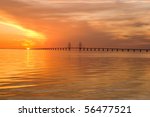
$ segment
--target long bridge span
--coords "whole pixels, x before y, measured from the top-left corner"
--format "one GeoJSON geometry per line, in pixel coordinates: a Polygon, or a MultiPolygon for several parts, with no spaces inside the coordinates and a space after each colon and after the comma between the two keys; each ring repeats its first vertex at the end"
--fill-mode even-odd
{"type": "MultiPolygon", "coordinates": [[[[72,47],[70,42],[69,44],[68,42],[68,46],[66,47],[60,47],[46,48],[40,48],[40,50],[53,50],[54,51],[58,50],[59,51],[75,51],[73,50],[80,51],[98,51],[113,52],[150,52],[150,49],[141,49],[137,48],[139,49],[131,48],[101,48],[87,47],[83,47],[81,42],[80,42],[78,47],[72,47]]],[[[38,48],[31,48],[34,49],[39,50],[38,48]]]]}
{"type": "Polygon", "coordinates": [[[56,47],[54,48],[44,48],[36,49],[38,48],[33,48],[31,49],[38,50],[50,50],[57,51],[55,50],[60,51],[76,51],[74,50],[79,51],[100,51],[111,52],[109,51],[114,52],[132,52],[130,51],[135,52],[150,52],[150,49],[136,49],[122,48],[93,48],[85,47],[81,48],[75,47],[70,48],[66,47],[56,47]]]}

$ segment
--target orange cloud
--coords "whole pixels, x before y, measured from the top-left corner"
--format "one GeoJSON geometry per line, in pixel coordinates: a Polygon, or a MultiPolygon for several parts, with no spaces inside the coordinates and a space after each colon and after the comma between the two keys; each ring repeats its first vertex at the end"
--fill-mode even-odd
{"type": "MultiPolygon", "coordinates": [[[[150,13],[148,12],[150,9],[150,4],[148,4],[149,0],[145,2],[140,2],[140,0],[124,0],[126,1],[120,0],[60,0],[4,0],[0,2],[0,11],[4,11],[0,15],[0,21],[2,22],[0,26],[0,37],[3,37],[3,43],[6,38],[10,38],[7,35],[10,34],[13,36],[9,40],[14,40],[16,44],[15,46],[20,43],[20,38],[24,41],[21,42],[25,46],[45,47],[60,46],[66,46],[68,42],[77,43],[81,40],[86,46],[103,47],[137,47],[150,48],[150,32],[149,34],[150,25],[149,21],[150,17],[150,13]],[[41,45],[42,39],[46,42],[45,44],[41,45]],[[7,30],[1,30],[5,28],[7,30]],[[44,40],[45,36],[47,39],[44,40]],[[5,32],[7,34],[4,36],[5,32]]],[[[0,47],[2,47],[1,43],[0,47]]]]}
{"type": "MultiPolygon", "coordinates": [[[[8,18],[9,15],[7,15],[3,13],[4,14],[0,14],[0,36],[4,38],[1,38],[0,40],[1,42],[5,42],[3,41],[6,40],[10,42],[14,41],[14,45],[13,43],[10,44],[12,44],[11,46],[15,45],[14,46],[14,48],[17,44],[19,45],[23,45],[25,47],[29,47],[27,46],[31,47],[34,46],[35,42],[38,41],[45,41],[46,37],[45,35],[39,32],[35,31],[31,29],[29,29],[23,26],[18,23],[13,18],[12,20],[9,16],[8,18]],[[12,37],[11,37],[7,35],[12,35],[12,37]]],[[[7,45],[8,47],[11,45],[7,45]]]]}

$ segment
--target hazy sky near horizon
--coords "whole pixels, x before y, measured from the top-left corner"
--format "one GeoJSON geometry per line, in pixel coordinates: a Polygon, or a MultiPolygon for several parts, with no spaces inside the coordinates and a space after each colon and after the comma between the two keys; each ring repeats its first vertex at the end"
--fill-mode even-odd
{"type": "Polygon", "coordinates": [[[146,48],[150,48],[150,0],[1,0],[0,3],[0,48],[7,48],[14,47],[12,48],[25,47],[46,47],[67,46],[67,42],[72,42],[72,46],[77,46],[79,41],[83,42],[83,46],[100,47],[115,47],[146,48]]]}

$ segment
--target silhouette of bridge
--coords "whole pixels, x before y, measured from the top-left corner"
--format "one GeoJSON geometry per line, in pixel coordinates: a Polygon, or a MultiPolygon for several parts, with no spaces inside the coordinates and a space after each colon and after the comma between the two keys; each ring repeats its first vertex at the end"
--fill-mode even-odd
{"type": "MultiPolygon", "coordinates": [[[[83,47],[82,43],[80,42],[78,47],[74,47],[70,45],[72,44],[69,42],[67,47],[61,47],[47,48],[40,48],[40,50],[53,50],[66,51],[70,51],[74,50],[81,51],[100,51],[111,52],[109,51],[114,52],[150,52],[150,49],[140,49],[126,48],[101,48],[87,47],[83,47]]],[[[35,49],[37,50],[37,48],[32,48],[35,49]]]]}

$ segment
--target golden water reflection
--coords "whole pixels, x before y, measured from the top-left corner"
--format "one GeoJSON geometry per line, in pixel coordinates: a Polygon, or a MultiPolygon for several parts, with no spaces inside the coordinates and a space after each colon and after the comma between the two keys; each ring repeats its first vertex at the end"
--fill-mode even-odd
{"type": "Polygon", "coordinates": [[[129,52],[131,53],[113,52],[114,53],[108,52],[79,52],[75,51],[71,52],[63,51],[55,51],[33,50],[0,50],[0,99],[150,99],[150,54],[146,53],[138,53],[129,52]]]}

